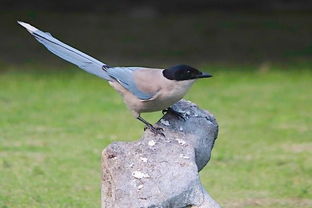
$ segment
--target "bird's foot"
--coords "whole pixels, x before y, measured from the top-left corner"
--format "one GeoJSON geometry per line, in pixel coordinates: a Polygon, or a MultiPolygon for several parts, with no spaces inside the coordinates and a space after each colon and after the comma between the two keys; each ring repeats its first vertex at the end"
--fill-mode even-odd
{"type": "Polygon", "coordinates": [[[155,135],[160,135],[164,137],[165,137],[164,133],[163,132],[163,128],[157,127],[152,126],[154,125],[146,125],[144,129],[144,132],[147,128],[148,129],[155,135]]]}
{"type": "Polygon", "coordinates": [[[162,112],[163,114],[168,113],[170,113],[176,116],[176,117],[185,121],[184,114],[180,112],[176,111],[169,107],[170,108],[162,110],[162,112]]]}

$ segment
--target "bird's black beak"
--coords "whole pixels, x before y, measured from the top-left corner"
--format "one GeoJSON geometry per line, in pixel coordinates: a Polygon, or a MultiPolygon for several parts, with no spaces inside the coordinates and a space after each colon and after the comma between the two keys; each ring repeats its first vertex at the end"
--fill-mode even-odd
{"type": "Polygon", "coordinates": [[[201,74],[198,74],[196,77],[196,79],[203,78],[207,78],[212,77],[212,75],[208,73],[204,72],[201,72],[201,74]]]}

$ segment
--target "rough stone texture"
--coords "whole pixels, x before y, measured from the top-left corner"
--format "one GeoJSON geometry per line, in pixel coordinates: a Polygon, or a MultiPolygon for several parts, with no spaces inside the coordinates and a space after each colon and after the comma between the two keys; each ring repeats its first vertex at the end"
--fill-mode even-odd
{"type": "Polygon", "coordinates": [[[184,113],[185,120],[178,118],[170,113],[168,113],[155,125],[164,129],[164,137],[160,135],[155,135],[148,130],[146,130],[143,136],[139,141],[131,142],[117,142],[110,145],[102,152],[102,177],[101,198],[102,208],[182,208],[186,207],[211,208],[216,208],[220,207],[209,195],[204,189],[200,182],[198,173],[209,161],[214,142],[217,137],[218,130],[218,126],[214,117],[209,112],[201,110],[194,104],[188,101],[182,100],[173,106],[174,110],[184,113]]]}

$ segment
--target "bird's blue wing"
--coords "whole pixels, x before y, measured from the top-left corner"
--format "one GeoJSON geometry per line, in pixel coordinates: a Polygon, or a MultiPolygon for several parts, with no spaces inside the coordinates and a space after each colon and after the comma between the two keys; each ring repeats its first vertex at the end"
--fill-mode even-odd
{"type": "Polygon", "coordinates": [[[112,67],[107,69],[107,73],[112,77],[118,81],[121,85],[137,97],[142,100],[146,100],[151,99],[154,95],[142,91],[138,89],[137,85],[135,82],[133,71],[134,73],[134,71],[142,69],[143,68],[137,67],[112,67]]]}
{"type": "Polygon", "coordinates": [[[47,49],[56,55],[65,60],[76,65],[80,68],[90,73],[107,80],[112,80],[112,79],[103,68],[107,67],[107,65],[84,53],[68,45],[63,43],[52,36],[50,33],[44,32],[34,27],[27,23],[21,22],[17,22],[21,25],[27,29],[37,40],[39,42],[44,45],[47,49]]]}

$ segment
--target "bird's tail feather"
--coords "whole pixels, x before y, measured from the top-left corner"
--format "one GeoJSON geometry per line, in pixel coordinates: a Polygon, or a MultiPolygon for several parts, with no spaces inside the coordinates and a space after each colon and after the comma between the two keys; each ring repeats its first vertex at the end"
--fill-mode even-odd
{"type": "Polygon", "coordinates": [[[27,23],[18,21],[19,24],[24,27],[42,44],[50,51],[61,58],[67,61],[76,65],[82,69],[88,72],[106,80],[112,80],[105,70],[109,66],[84,53],[68,45],[63,43],[52,36],[50,33],[44,32],[34,27],[27,23]]]}

